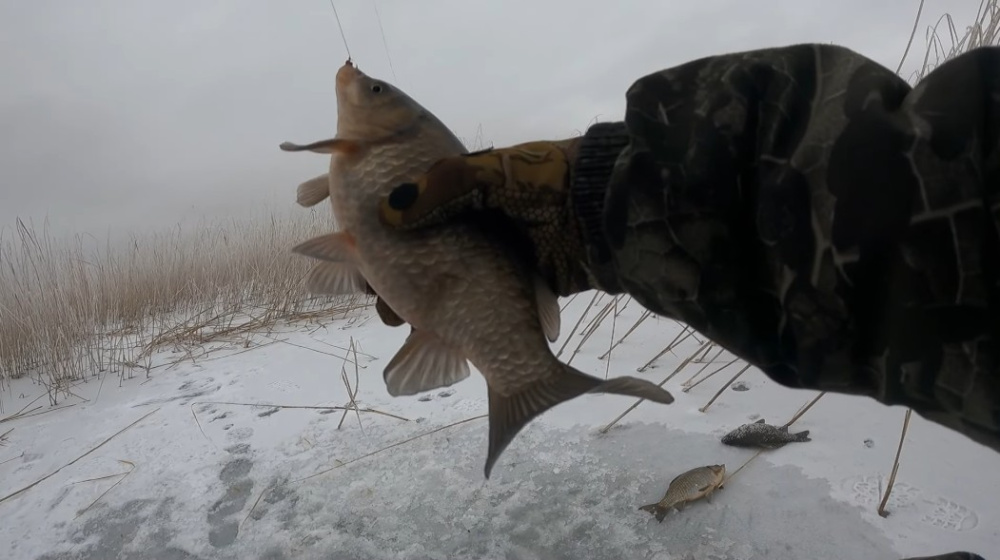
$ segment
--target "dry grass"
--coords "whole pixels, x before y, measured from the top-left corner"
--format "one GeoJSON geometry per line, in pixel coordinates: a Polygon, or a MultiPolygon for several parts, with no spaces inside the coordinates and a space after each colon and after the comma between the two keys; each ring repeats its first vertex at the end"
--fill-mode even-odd
{"type": "Polygon", "coordinates": [[[249,344],[249,336],[284,320],[308,318],[334,310],[369,303],[367,298],[352,300],[307,297],[301,280],[313,263],[290,252],[291,247],[305,239],[329,231],[333,221],[329,212],[297,210],[286,216],[255,217],[202,225],[185,232],[179,229],[100,248],[89,247],[81,237],[64,243],[19,221],[13,230],[0,237],[0,381],[31,375],[50,388],[50,402],[67,393],[71,384],[106,371],[129,377],[136,368],[149,370],[154,352],[164,347],[183,349],[188,358],[205,342],[223,339],[249,344]]]}
{"type": "MultiPolygon", "coordinates": [[[[250,334],[286,320],[315,318],[336,311],[368,304],[369,299],[348,301],[306,297],[300,282],[311,263],[290,253],[289,247],[329,228],[329,212],[294,210],[284,216],[272,215],[198,226],[186,231],[177,229],[130,240],[127,245],[94,247],[81,237],[67,242],[55,239],[46,232],[18,221],[15,227],[0,231],[0,383],[30,374],[47,387],[51,404],[72,393],[73,384],[102,373],[114,373],[125,379],[138,370],[150,370],[155,352],[164,347],[181,348],[183,357],[192,358],[206,342],[223,338],[248,344],[250,334]]],[[[978,46],[1000,44],[1000,0],[982,0],[975,20],[961,32],[948,13],[926,27],[922,69],[908,77],[913,82],[952,57],[978,46]]],[[[608,314],[615,317],[631,302],[629,297],[612,298],[584,330],[570,362],[608,314]]],[[[923,17],[922,2],[903,59],[909,56],[923,17]]],[[[601,356],[605,358],[639,326],[635,324],[601,356]]],[[[468,142],[475,149],[484,145],[481,130],[468,142]]],[[[574,330],[575,332],[591,309],[589,305],[574,330]]]]}
{"type": "MultiPolygon", "coordinates": [[[[951,15],[946,13],[939,17],[934,24],[925,27],[925,51],[921,68],[906,78],[913,82],[920,80],[935,68],[954,57],[979,47],[1000,45],[1000,0],[981,0],[975,19],[960,33],[951,15]]],[[[919,7],[911,41],[915,38],[917,29],[919,28],[924,2],[921,0],[919,7]]],[[[909,44],[900,63],[900,68],[909,51],[909,44]]]]}

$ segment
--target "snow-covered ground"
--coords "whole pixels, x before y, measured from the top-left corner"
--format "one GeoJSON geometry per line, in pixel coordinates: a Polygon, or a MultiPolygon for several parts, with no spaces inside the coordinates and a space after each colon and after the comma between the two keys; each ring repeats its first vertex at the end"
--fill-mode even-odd
{"type": "MultiPolygon", "coordinates": [[[[384,327],[370,308],[322,326],[299,325],[253,339],[255,346],[214,352],[208,357],[138,373],[120,386],[114,375],[77,386],[71,407],[0,424],[0,435],[12,428],[0,450],[0,497],[58,472],[0,504],[0,559],[240,559],[496,558],[509,559],[892,559],[964,549],[988,556],[1000,548],[1000,455],[913,415],[886,519],[876,515],[877,502],[890,472],[905,412],[864,399],[827,394],[791,428],[810,431],[812,440],[763,453],[735,475],[721,491],[657,522],[637,506],[659,500],[673,476],[696,466],[723,462],[732,474],[755,452],[721,445],[720,435],[760,416],[780,426],[816,394],[781,388],[752,368],[740,378],[749,390],[728,390],[704,413],[698,411],[743,365],[737,362],[685,394],[680,386],[706,364],[690,363],[666,385],[678,400],[672,405],[643,403],[604,435],[598,431],[636,401],[624,396],[588,395],[558,406],[527,426],[505,452],[487,481],[483,475],[487,433],[485,384],[479,373],[450,388],[404,399],[387,396],[381,370],[399,347],[409,329],[384,327]],[[397,416],[365,412],[344,412],[234,404],[260,403],[309,407],[346,405],[350,399],[341,372],[351,340],[358,344],[357,405],[397,416]]],[[[613,322],[607,317],[571,362],[591,375],[640,375],[659,383],[701,344],[690,336],[640,374],[636,371],[682,331],[677,322],[650,317],[604,360],[598,358],[639,319],[642,309],[632,301],[613,322]]],[[[582,339],[581,332],[611,297],[601,297],[576,332],[572,329],[592,298],[583,293],[564,309],[561,345],[571,339],[560,359],[567,361],[582,339]]],[[[24,379],[2,394],[5,417],[45,392],[24,379]]],[[[707,373],[733,359],[725,352],[703,371],[707,373]]],[[[345,367],[350,385],[355,386],[353,352],[345,367]]],[[[160,364],[176,359],[168,350],[156,357],[160,364]]]]}

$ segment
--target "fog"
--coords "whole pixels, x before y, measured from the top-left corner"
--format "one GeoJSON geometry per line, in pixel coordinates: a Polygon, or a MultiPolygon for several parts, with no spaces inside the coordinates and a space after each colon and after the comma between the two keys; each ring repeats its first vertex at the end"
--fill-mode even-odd
{"type": "MultiPolygon", "coordinates": [[[[88,232],[98,236],[163,229],[181,222],[243,215],[249,212],[292,211],[296,184],[325,170],[324,156],[280,152],[278,144],[286,140],[302,142],[333,136],[336,122],[334,75],[347,56],[329,0],[173,0],[6,0],[0,6],[0,228],[8,228],[19,218],[47,224],[56,234],[88,232]]],[[[625,89],[642,75],[705,55],[802,42],[825,42],[846,45],[895,70],[905,47],[919,2],[898,0],[818,2],[787,0],[683,2],[506,0],[502,1],[439,0],[340,0],[336,5],[353,59],[365,72],[393,82],[437,114],[462,138],[497,145],[580,134],[592,121],[622,118],[625,89]]],[[[926,44],[924,30],[948,10],[960,25],[972,21],[979,0],[928,0],[903,76],[919,68],[926,44]]]]}

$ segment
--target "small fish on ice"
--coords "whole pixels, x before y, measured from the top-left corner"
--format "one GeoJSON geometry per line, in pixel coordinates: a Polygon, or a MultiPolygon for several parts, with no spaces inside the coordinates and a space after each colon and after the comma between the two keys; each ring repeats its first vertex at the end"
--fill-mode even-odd
{"type": "Polygon", "coordinates": [[[671,481],[663,498],[659,502],[641,506],[639,509],[653,514],[658,522],[662,522],[670,509],[675,508],[679,510],[684,504],[703,498],[709,499],[714,491],[723,487],[726,470],[724,464],[698,467],[680,474],[671,481]]]}
{"type": "Polygon", "coordinates": [[[755,447],[767,449],[777,449],[790,442],[806,442],[811,441],[808,430],[796,433],[789,433],[787,426],[779,427],[767,424],[763,418],[755,422],[742,425],[723,436],[721,442],[727,445],[741,447],[755,447]]]}

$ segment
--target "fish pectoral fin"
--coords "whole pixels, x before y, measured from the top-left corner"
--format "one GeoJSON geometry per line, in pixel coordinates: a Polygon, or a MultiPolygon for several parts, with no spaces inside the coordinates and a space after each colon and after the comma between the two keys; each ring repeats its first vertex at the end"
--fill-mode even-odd
{"type": "Polygon", "coordinates": [[[356,266],[347,263],[325,262],[319,262],[308,273],[305,282],[306,288],[310,293],[324,295],[347,295],[367,293],[367,281],[356,266]]]}
{"type": "Polygon", "coordinates": [[[602,380],[583,373],[568,365],[557,361],[556,368],[550,375],[529,383],[506,397],[488,386],[489,416],[489,440],[487,457],[484,472],[487,479],[500,455],[519,432],[533,419],[554,406],[586,393],[603,392],[639,397],[666,404],[672,403],[674,399],[670,393],[650,382],[631,377],[622,377],[602,380]]]}
{"type": "Polygon", "coordinates": [[[540,322],[545,335],[550,342],[554,342],[558,339],[560,331],[560,308],[558,302],[558,298],[545,281],[541,277],[535,276],[535,293],[540,322]]]}
{"type": "Polygon", "coordinates": [[[321,202],[329,196],[329,174],[326,173],[301,183],[297,188],[297,194],[296,201],[300,206],[307,207],[311,207],[321,202]]]}
{"type": "Polygon", "coordinates": [[[284,142],[280,144],[279,148],[284,151],[292,152],[305,151],[309,151],[317,153],[332,154],[337,152],[348,153],[356,152],[359,147],[357,143],[349,140],[333,138],[302,145],[290,142],[284,142]]]}
{"type": "Polygon", "coordinates": [[[470,374],[470,369],[466,358],[456,350],[429,332],[411,328],[410,334],[400,349],[393,357],[385,369],[383,375],[389,394],[393,396],[412,395],[422,392],[451,385],[467,378],[470,374]]]}
{"type": "Polygon", "coordinates": [[[354,237],[345,230],[313,238],[293,247],[292,252],[298,254],[325,261],[348,263],[355,265],[358,259],[354,237]]]}
{"type": "Polygon", "coordinates": [[[391,327],[396,327],[405,323],[405,320],[399,317],[381,297],[378,297],[375,305],[376,311],[383,323],[391,327]]]}

